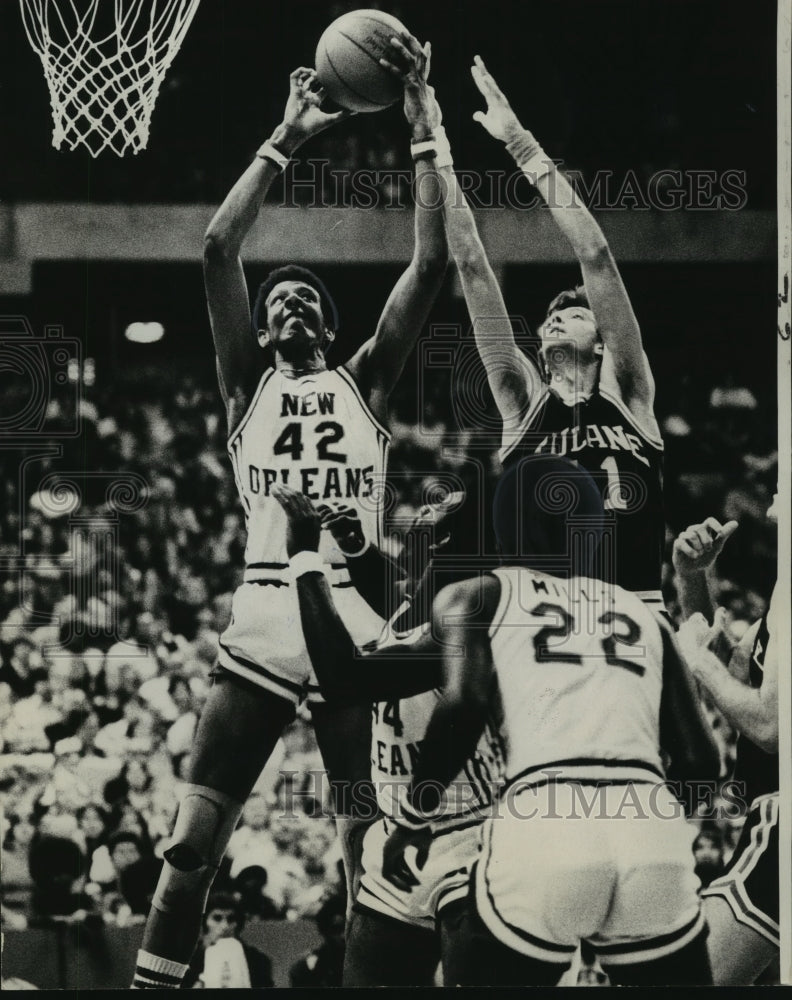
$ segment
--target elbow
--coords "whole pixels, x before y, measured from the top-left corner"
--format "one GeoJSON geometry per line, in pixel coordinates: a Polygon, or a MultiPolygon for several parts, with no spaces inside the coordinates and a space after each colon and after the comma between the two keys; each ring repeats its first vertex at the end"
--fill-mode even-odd
{"type": "Polygon", "coordinates": [[[214,230],[211,223],[204,237],[203,252],[204,264],[222,263],[235,258],[238,254],[238,248],[230,245],[229,241],[220,234],[214,230]]]}
{"type": "Polygon", "coordinates": [[[445,247],[430,251],[423,251],[416,256],[413,262],[413,267],[419,280],[426,282],[441,282],[445,276],[448,265],[448,254],[445,247]]]}
{"type": "Polygon", "coordinates": [[[586,264],[595,266],[608,260],[610,253],[609,246],[603,233],[599,232],[598,234],[585,242],[582,246],[578,248],[577,256],[579,261],[586,264]]]}
{"type": "Polygon", "coordinates": [[[753,740],[761,750],[769,754],[777,753],[779,746],[777,720],[765,720],[754,735],[753,740]]]}

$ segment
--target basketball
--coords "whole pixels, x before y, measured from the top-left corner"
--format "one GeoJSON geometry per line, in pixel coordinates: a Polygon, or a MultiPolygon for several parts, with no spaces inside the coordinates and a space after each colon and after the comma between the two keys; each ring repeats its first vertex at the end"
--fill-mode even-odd
{"type": "Polygon", "coordinates": [[[373,9],[352,11],[333,21],[322,35],[317,46],[315,67],[319,80],[332,100],[340,106],[352,111],[371,112],[380,110],[396,102],[403,92],[401,83],[386,69],[379,64],[380,57],[391,59],[389,39],[405,30],[404,25],[391,15],[373,9]]]}

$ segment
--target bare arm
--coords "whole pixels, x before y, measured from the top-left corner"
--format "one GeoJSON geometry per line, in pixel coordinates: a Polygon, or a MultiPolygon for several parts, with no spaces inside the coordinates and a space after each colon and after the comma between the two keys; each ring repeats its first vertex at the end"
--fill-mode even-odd
{"type": "Polygon", "coordinates": [[[450,251],[457,267],[473,329],[476,346],[486,372],[489,386],[504,425],[504,432],[517,428],[533,403],[545,389],[537,368],[517,345],[504,299],[477,229],[473,214],[452,167],[442,167],[439,172],[444,182],[442,204],[450,251]]]}
{"type": "MultiPolygon", "coordinates": [[[[364,702],[398,699],[435,688],[440,680],[440,663],[436,644],[429,636],[412,645],[396,644],[364,657],[359,653],[335,606],[329,585],[322,571],[302,573],[296,581],[302,627],[309,656],[323,694],[329,701],[364,702]]],[[[321,523],[318,513],[309,499],[299,492],[278,484],[271,491],[287,514],[287,551],[290,559],[298,552],[318,552],[321,523]]]]}
{"type": "MultiPolygon", "coordinates": [[[[681,636],[684,651],[693,674],[706,690],[715,704],[733,726],[764,751],[771,753],[778,751],[778,642],[776,630],[770,628],[767,648],[764,652],[762,686],[754,687],[736,675],[737,670],[727,669],[708,647],[715,632],[722,628],[723,614],[716,616],[714,629],[695,628],[695,621],[691,620],[689,628],[681,636]]],[[[741,656],[748,652],[746,643],[738,647],[741,656]]]]}
{"type": "Polygon", "coordinates": [[[722,525],[713,516],[701,523],[689,526],[673,541],[672,560],[675,571],[678,596],[683,619],[687,619],[694,613],[700,613],[712,623],[715,610],[709,586],[708,574],[726,542],[739,525],[735,520],[722,525]]]}
{"type": "Polygon", "coordinates": [[[347,558],[346,564],[353,586],[374,611],[384,619],[389,619],[396,609],[397,582],[402,582],[404,575],[395,561],[365,538],[358,512],[352,508],[344,506],[333,509],[326,505],[320,505],[317,510],[321,517],[323,529],[330,531],[338,547],[347,558]]]}
{"type": "MultiPolygon", "coordinates": [[[[412,259],[388,298],[373,337],[366,341],[347,364],[376,416],[384,421],[387,416],[387,400],[398,379],[424,325],[443,281],[447,265],[447,249],[441,213],[438,207],[437,176],[431,164],[420,160],[416,165],[415,239],[412,259]]],[[[396,50],[397,65],[386,60],[380,61],[403,82],[405,87],[404,109],[414,141],[424,140],[436,123],[427,96],[431,89],[427,84],[431,51],[429,43],[422,48],[411,35],[404,35],[396,50]]]]}
{"type": "Polygon", "coordinates": [[[505,142],[521,167],[529,160],[534,168],[542,163],[535,185],[548,206],[553,218],[568,240],[581,267],[584,285],[604,344],[610,354],[620,393],[626,404],[650,431],[658,432],[653,412],[654,384],[648,361],[643,350],[639,326],[616,264],[601,228],[589,211],[579,200],[566,178],[557,170],[531,134],[523,129],[508,101],[477,55],[472,71],[474,81],[487,101],[487,113],[477,112],[474,116],[494,137],[505,142]]]}
{"type": "MultiPolygon", "coordinates": [[[[210,321],[218,362],[219,385],[231,426],[241,415],[240,408],[244,407],[260,376],[262,368],[261,353],[251,333],[248,291],[239,254],[244,239],[254,223],[264,198],[280,169],[271,162],[257,156],[233,187],[211,221],[204,237],[204,278],[210,321]]],[[[319,109],[324,96],[312,69],[300,68],[290,75],[290,92],[282,122],[274,131],[269,141],[285,156],[290,156],[306,139],[349,114],[345,112],[326,114],[319,109]]]]}

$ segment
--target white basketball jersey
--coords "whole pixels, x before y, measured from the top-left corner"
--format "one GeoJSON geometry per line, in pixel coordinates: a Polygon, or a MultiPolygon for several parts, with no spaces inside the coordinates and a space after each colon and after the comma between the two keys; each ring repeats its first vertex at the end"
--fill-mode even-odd
{"type": "MultiPolygon", "coordinates": [[[[348,505],[358,512],[366,537],[375,545],[382,541],[382,492],[390,435],[371,413],[351,375],[342,367],[293,378],[275,369],[266,370],[246,414],[229,439],[228,446],[238,491],[246,514],[247,534],[245,580],[255,580],[258,574],[277,578],[287,571],[286,535],[287,523],[284,511],[270,492],[276,482],[297,489],[317,504],[348,505]]],[[[342,570],[346,560],[327,531],[321,532],[320,553],[326,562],[342,570]]]]}
{"type": "Polygon", "coordinates": [[[595,778],[630,777],[633,768],[663,777],[659,741],[659,717],[663,668],[663,642],[659,623],[638,597],[620,588],[599,581],[580,578],[568,581],[523,568],[500,568],[494,571],[501,583],[500,602],[490,630],[491,646],[499,691],[505,747],[507,780],[539,768],[595,778]]]}
{"type": "MultiPolygon", "coordinates": [[[[375,784],[379,807],[386,816],[395,816],[398,785],[409,785],[418,759],[428,724],[441,693],[435,689],[406,698],[373,704],[372,713],[372,779],[375,784]]],[[[445,791],[441,807],[443,816],[432,825],[434,829],[452,827],[485,809],[497,796],[497,787],[502,774],[502,756],[499,738],[494,730],[487,727],[474,754],[445,791]]],[[[407,648],[431,627],[428,623],[395,638],[391,629],[385,628],[386,645],[404,644],[407,648]]],[[[393,617],[392,622],[405,610],[403,605],[393,617]]]]}

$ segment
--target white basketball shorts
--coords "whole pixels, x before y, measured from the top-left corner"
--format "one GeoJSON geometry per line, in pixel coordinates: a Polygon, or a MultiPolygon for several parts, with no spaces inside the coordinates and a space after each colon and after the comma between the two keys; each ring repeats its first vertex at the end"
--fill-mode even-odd
{"type": "MultiPolygon", "coordinates": [[[[324,701],[307,653],[302,627],[296,586],[276,580],[265,583],[244,583],[234,592],[231,622],[220,638],[218,661],[219,666],[297,704],[306,700],[314,703],[324,701]]],[[[349,581],[331,587],[334,603],[355,644],[361,647],[379,639],[384,622],[368,605],[349,581]]]]}
{"type": "Polygon", "coordinates": [[[686,821],[679,804],[664,784],[632,783],[593,787],[585,784],[555,782],[507,795],[501,803],[499,815],[485,821],[481,855],[475,874],[475,900],[481,919],[496,938],[513,950],[543,961],[569,964],[581,939],[589,941],[604,964],[632,964],[660,958],[688,944],[703,928],[691,845],[696,831],[686,821]]]}

